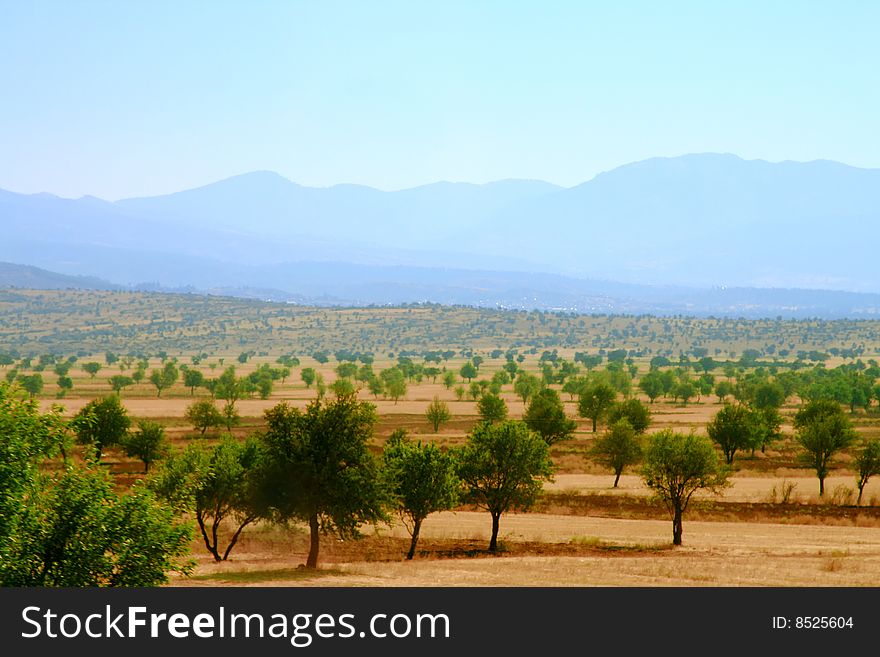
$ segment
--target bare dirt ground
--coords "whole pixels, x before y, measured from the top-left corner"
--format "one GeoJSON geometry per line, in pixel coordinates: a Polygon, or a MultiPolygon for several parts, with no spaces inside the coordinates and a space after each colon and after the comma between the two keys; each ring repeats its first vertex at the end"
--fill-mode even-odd
{"type": "Polygon", "coordinates": [[[358,543],[324,540],[321,572],[296,569],[305,560],[306,540],[302,533],[283,535],[267,528],[254,528],[236,549],[229,563],[215,564],[202,557],[193,579],[176,578],[171,585],[225,585],[420,586],[872,586],[880,580],[880,528],[787,525],[684,521],[684,547],[670,549],[671,522],[664,520],[634,520],[511,513],[501,519],[502,554],[490,557],[484,550],[491,529],[488,514],[474,512],[438,513],[427,520],[422,531],[423,553],[410,563],[401,559],[408,541],[404,527],[382,528],[358,543]]]}

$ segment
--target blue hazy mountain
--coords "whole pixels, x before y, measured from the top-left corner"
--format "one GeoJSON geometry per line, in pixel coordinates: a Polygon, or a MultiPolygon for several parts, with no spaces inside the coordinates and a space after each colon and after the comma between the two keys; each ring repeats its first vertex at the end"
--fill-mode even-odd
{"type": "MultiPolygon", "coordinates": [[[[126,286],[148,281],[163,287],[195,286],[201,289],[251,288],[289,294],[380,302],[421,301],[511,303],[510,289],[532,296],[534,307],[583,307],[575,298],[587,286],[588,297],[629,298],[602,281],[703,290],[699,299],[704,306],[735,288],[817,288],[880,293],[880,261],[875,255],[880,229],[880,169],[861,169],[829,161],[771,163],[717,154],[699,154],[672,158],[656,158],[622,166],[575,187],[562,188],[539,181],[509,180],[481,185],[443,182],[391,193],[352,184],[317,189],[298,185],[272,172],[254,172],[174,194],[109,202],[91,197],[65,199],[46,194],[25,195],[0,191],[0,260],[26,263],[70,275],[97,276],[126,286]]],[[[798,308],[813,306],[800,294],[798,308]]],[[[749,300],[737,293],[737,308],[749,300]]],[[[821,308],[829,297],[816,294],[821,308]]],[[[668,298],[655,288],[655,300],[668,298]]],[[[634,298],[650,301],[641,291],[634,298]]]]}

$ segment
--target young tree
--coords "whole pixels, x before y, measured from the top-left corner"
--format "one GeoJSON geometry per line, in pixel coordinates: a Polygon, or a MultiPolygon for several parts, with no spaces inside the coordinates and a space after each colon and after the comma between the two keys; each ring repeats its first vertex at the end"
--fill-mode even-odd
{"type": "Polygon", "coordinates": [[[505,401],[498,394],[488,393],[481,397],[477,403],[478,412],[482,421],[489,422],[500,422],[506,420],[508,415],[508,408],[505,401]]]}
{"type": "Polygon", "coordinates": [[[117,395],[121,396],[121,391],[125,388],[135,383],[131,377],[124,375],[115,375],[110,377],[109,382],[111,387],[117,395]]]}
{"type": "Polygon", "coordinates": [[[452,417],[447,404],[435,396],[429,405],[426,411],[426,418],[433,428],[433,432],[437,433],[441,425],[449,421],[452,417]]]}
{"type": "Polygon", "coordinates": [[[478,375],[477,368],[472,361],[467,361],[461,368],[459,373],[461,377],[469,382],[478,375]]]}
{"type": "Polygon", "coordinates": [[[656,398],[663,394],[664,390],[662,376],[658,370],[651,370],[642,377],[639,382],[639,388],[648,396],[650,403],[654,403],[656,398]]]}
{"type": "Polygon", "coordinates": [[[353,383],[347,378],[338,378],[330,387],[336,397],[352,395],[356,394],[356,389],[353,383]]]}
{"type": "Polygon", "coordinates": [[[457,474],[457,464],[453,455],[448,452],[444,453],[434,444],[414,443],[407,439],[404,431],[398,430],[392,434],[383,451],[384,475],[391,493],[396,502],[397,511],[411,536],[411,544],[406,558],[410,560],[414,556],[422,523],[430,513],[451,509],[457,504],[460,492],[461,482],[457,474]]]}
{"type": "Polygon", "coordinates": [[[526,372],[521,370],[518,375],[514,385],[514,393],[526,404],[536,393],[542,389],[543,385],[539,378],[526,372]]]}
{"type": "Polygon", "coordinates": [[[634,397],[626,400],[612,404],[605,415],[609,426],[621,419],[626,419],[637,434],[643,434],[649,427],[651,420],[651,414],[647,407],[640,401],[634,397]]]}
{"type": "Polygon", "coordinates": [[[70,376],[59,376],[57,382],[59,389],[58,397],[64,397],[73,387],[73,382],[70,376]]]}
{"type": "Polygon", "coordinates": [[[683,434],[666,429],[650,436],[644,455],[642,475],[647,486],[655,490],[673,517],[673,545],[682,545],[682,517],[694,492],[701,489],[718,490],[726,484],[727,472],[721,465],[709,439],[693,434],[683,434]]]}
{"type": "Polygon", "coordinates": [[[857,474],[857,485],[859,492],[856,505],[860,505],[865,487],[872,476],[880,475],[880,440],[875,439],[866,442],[862,448],[856,455],[855,459],[855,463],[857,474]]]}
{"type": "Polygon", "coordinates": [[[184,373],[184,385],[190,388],[191,392],[191,396],[194,396],[194,391],[195,387],[200,387],[204,384],[205,378],[202,372],[196,369],[188,368],[184,373]]]}
{"type": "Polygon", "coordinates": [[[28,394],[31,399],[42,392],[44,386],[44,382],[41,374],[37,373],[29,375],[19,375],[16,380],[19,384],[28,394]]]}
{"type": "Polygon", "coordinates": [[[404,374],[400,369],[394,367],[382,371],[380,375],[383,381],[385,390],[388,396],[392,398],[396,404],[401,397],[405,396],[407,388],[406,380],[404,374]]]}
{"type": "Polygon", "coordinates": [[[625,467],[638,463],[642,452],[639,434],[635,431],[626,417],[622,417],[610,425],[603,436],[596,439],[589,453],[588,457],[611,469],[615,475],[613,487],[618,487],[619,479],[625,467]]]}
{"type": "Polygon", "coordinates": [[[233,427],[237,426],[240,422],[241,417],[236,408],[234,402],[230,401],[227,401],[223,408],[222,413],[223,421],[226,427],[227,431],[232,431],[233,427]]]}
{"type": "Polygon", "coordinates": [[[545,388],[537,393],[531,400],[524,413],[523,420],[528,427],[540,435],[549,446],[561,441],[571,438],[577,424],[566,416],[563,404],[558,393],[550,388],[545,388]]]}
{"type": "Polygon", "coordinates": [[[451,389],[453,385],[457,382],[457,378],[455,373],[451,370],[444,371],[442,379],[443,384],[447,390],[451,389]]]}
{"type": "Polygon", "coordinates": [[[224,423],[224,416],[216,407],[213,401],[205,399],[194,402],[188,406],[185,412],[185,417],[202,436],[207,430],[213,428],[220,426],[224,423]]]}
{"type": "Polygon", "coordinates": [[[465,500],[489,511],[492,519],[492,532],[488,550],[497,551],[497,540],[501,515],[510,510],[526,510],[533,504],[542,489],[542,481],[552,479],[553,466],[547,444],[523,423],[516,421],[506,421],[499,423],[481,423],[474,428],[459,456],[459,475],[465,487],[465,500]]]}
{"type": "Polygon", "coordinates": [[[358,368],[355,362],[343,362],[338,364],[335,370],[337,374],[340,378],[351,378],[357,374],[358,368]]]}
{"type": "Polygon", "coordinates": [[[830,469],[830,464],[835,454],[849,446],[857,437],[849,419],[837,402],[829,400],[816,400],[809,403],[795,414],[794,425],[796,432],[796,440],[803,450],[802,460],[815,470],[820,484],[820,496],[824,496],[824,482],[830,469]]]}
{"type": "Polygon", "coordinates": [[[179,377],[179,371],[173,361],[167,361],[162,369],[153,369],[150,376],[150,382],[157,388],[157,397],[160,397],[162,391],[174,385],[179,377]]]}
{"type": "Polygon", "coordinates": [[[592,422],[592,433],[596,432],[598,420],[602,417],[615,401],[617,394],[614,388],[603,381],[598,381],[585,387],[581,392],[578,404],[578,412],[581,417],[589,418],[592,422]]]}
{"type": "Polygon", "coordinates": [[[116,395],[93,400],[87,404],[73,417],[71,424],[79,443],[85,445],[91,445],[95,451],[95,460],[100,461],[104,450],[122,442],[130,427],[131,422],[126,410],[120,402],[116,395]]]}
{"type": "Polygon", "coordinates": [[[672,390],[673,397],[676,399],[681,399],[684,406],[686,406],[689,400],[698,395],[698,390],[692,381],[688,380],[682,380],[672,390]]]}
{"type": "Polygon", "coordinates": [[[165,439],[165,429],[160,423],[144,420],[140,420],[136,431],[128,433],[121,441],[122,446],[127,456],[140,459],[144,464],[145,468],[144,472],[149,473],[150,465],[168,454],[168,446],[165,439]]]}
{"type": "Polygon", "coordinates": [[[374,395],[374,398],[378,398],[379,394],[384,394],[385,389],[384,384],[379,377],[374,375],[367,383],[370,393],[374,395]]]}
{"type": "Polygon", "coordinates": [[[148,485],[177,508],[194,514],[206,548],[217,562],[226,561],[244,529],[258,518],[256,497],[262,475],[260,445],[254,438],[241,442],[227,435],[216,447],[208,448],[201,444],[190,444],[182,453],[169,457],[148,485]],[[223,548],[221,526],[230,518],[234,526],[223,548]]]}
{"type": "Polygon", "coordinates": [[[315,369],[310,367],[302,368],[300,376],[302,380],[306,385],[307,389],[311,387],[314,382],[316,377],[316,373],[315,369]]]}
{"type": "Polygon", "coordinates": [[[756,442],[756,416],[746,407],[739,404],[725,404],[716,414],[707,426],[708,436],[722,449],[727,465],[731,465],[736,452],[740,450],[754,447],[756,442]]]}
{"type": "Polygon", "coordinates": [[[266,475],[262,481],[262,502],[267,514],[277,520],[297,519],[308,523],[310,534],[310,547],[306,567],[317,568],[320,532],[335,532],[340,538],[359,537],[358,527],[365,523],[381,521],[386,518],[383,508],[386,499],[376,463],[367,446],[377,420],[374,406],[350,396],[329,401],[315,400],[303,412],[282,403],[265,412],[267,428],[262,437],[266,455],[266,475]]]}
{"type": "Polygon", "coordinates": [[[733,385],[729,381],[723,380],[717,383],[715,387],[714,391],[718,398],[719,403],[723,403],[726,399],[729,396],[733,393],[734,389],[733,385]]]}
{"type": "Polygon", "coordinates": [[[462,401],[463,398],[465,393],[465,388],[461,385],[455,386],[454,393],[458,401],[462,401]]]}

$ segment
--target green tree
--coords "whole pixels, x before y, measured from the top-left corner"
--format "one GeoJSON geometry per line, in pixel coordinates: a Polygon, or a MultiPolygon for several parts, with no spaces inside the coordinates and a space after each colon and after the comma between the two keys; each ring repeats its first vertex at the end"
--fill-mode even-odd
{"type": "Polygon", "coordinates": [[[643,434],[649,427],[651,420],[651,414],[647,407],[640,401],[634,398],[614,403],[609,408],[606,414],[606,418],[609,425],[615,424],[618,420],[625,418],[637,434],[643,434]]]}
{"type": "Polygon", "coordinates": [[[614,388],[603,381],[599,381],[588,385],[581,392],[578,404],[578,412],[581,417],[589,418],[592,422],[592,433],[596,432],[598,420],[603,416],[615,401],[617,394],[614,388]]]}
{"type": "Polygon", "coordinates": [[[477,403],[477,407],[481,420],[485,422],[501,422],[507,419],[508,415],[508,408],[506,402],[498,394],[488,393],[481,397],[477,403]]]}
{"type": "Polygon", "coordinates": [[[463,365],[460,370],[460,376],[470,382],[477,376],[478,372],[476,367],[473,362],[469,361],[463,365]]]}
{"type": "Polygon", "coordinates": [[[64,397],[73,387],[73,382],[70,376],[59,376],[57,382],[59,388],[59,392],[58,397],[64,397]]]}
{"type": "Polygon", "coordinates": [[[426,413],[426,417],[428,421],[432,426],[434,434],[438,432],[441,425],[447,422],[451,419],[451,414],[448,405],[443,401],[439,399],[436,395],[427,408],[426,413]]]}
{"type": "Polygon", "coordinates": [[[524,423],[516,421],[507,421],[499,423],[480,423],[473,429],[459,456],[459,475],[464,485],[466,501],[489,511],[492,519],[492,532],[488,550],[497,551],[497,540],[501,515],[510,510],[526,510],[532,506],[542,489],[542,482],[552,478],[553,466],[546,442],[530,430],[524,423]]]}
{"type": "Polygon", "coordinates": [[[347,378],[339,378],[330,386],[335,396],[339,397],[343,396],[352,395],[356,393],[355,385],[347,378]]]}
{"type": "Polygon", "coordinates": [[[22,388],[27,392],[30,398],[33,398],[41,393],[44,387],[44,382],[41,374],[37,373],[29,375],[20,375],[17,377],[17,381],[22,388]]]}
{"type": "Polygon", "coordinates": [[[121,443],[129,430],[131,422],[126,410],[116,395],[90,401],[74,416],[71,423],[79,443],[85,445],[90,445],[95,451],[95,460],[99,462],[104,451],[108,448],[121,443]]]}
{"type": "Polygon", "coordinates": [[[406,380],[402,371],[395,367],[381,371],[381,378],[382,378],[386,394],[393,399],[396,404],[401,397],[405,396],[407,388],[406,380]]]}
{"type": "Polygon", "coordinates": [[[177,367],[173,361],[167,361],[162,369],[153,369],[150,376],[150,382],[157,388],[157,397],[161,397],[161,392],[166,389],[171,387],[179,379],[179,372],[177,367]]]}
{"type": "Polygon", "coordinates": [[[563,404],[557,391],[546,387],[533,396],[523,415],[523,420],[528,427],[540,435],[548,445],[552,445],[560,441],[570,439],[576,427],[576,422],[566,416],[563,404]]]}
{"type": "Polygon", "coordinates": [[[149,483],[150,487],[179,510],[193,513],[206,548],[217,562],[226,561],[244,529],[258,518],[258,493],[262,479],[261,460],[262,454],[259,442],[251,437],[242,443],[227,435],[217,446],[209,448],[202,444],[190,444],[182,453],[169,457],[149,483]],[[223,532],[222,527],[227,519],[232,520],[233,530],[223,532]],[[228,536],[223,547],[223,534],[228,536]]]}
{"type": "Polygon", "coordinates": [[[829,472],[831,463],[836,453],[848,447],[857,437],[849,419],[837,402],[829,400],[818,400],[810,402],[795,414],[794,425],[796,432],[795,439],[803,450],[802,460],[815,470],[820,484],[820,496],[824,496],[824,482],[829,472]]]}
{"type": "Polygon", "coordinates": [[[350,362],[343,362],[338,364],[335,370],[338,376],[342,378],[350,378],[354,377],[357,373],[358,369],[356,363],[350,362]]]}
{"type": "Polygon", "coordinates": [[[451,389],[453,385],[457,382],[457,378],[455,372],[448,370],[444,372],[442,378],[443,384],[447,390],[451,389]]]}
{"type": "Polygon", "coordinates": [[[656,398],[663,394],[664,390],[662,376],[658,370],[651,370],[642,377],[639,382],[639,388],[648,396],[650,403],[654,403],[656,398]]]}
{"type": "Polygon", "coordinates": [[[202,436],[207,430],[221,426],[224,422],[224,415],[216,408],[215,403],[211,400],[203,399],[194,402],[188,406],[185,412],[185,417],[202,436]]]}
{"type": "Polygon", "coordinates": [[[306,385],[307,389],[311,387],[314,382],[316,377],[316,373],[315,369],[310,367],[302,368],[300,376],[302,380],[306,385]]]}
{"type": "Polygon", "coordinates": [[[227,431],[232,431],[232,428],[236,426],[240,423],[241,417],[236,408],[235,403],[231,401],[227,401],[223,406],[222,413],[223,421],[226,427],[227,431]]]}
{"type": "Polygon", "coordinates": [[[31,399],[23,400],[18,397],[16,388],[6,383],[0,383],[0,461],[0,565],[3,561],[3,547],[14,529],[14,522],[40,471],[41,464],[56,455],[66,439],[66,425],[61,416],[61,407],[55,405],[49,413],[41,413],[37,402],[31,399]]]}
{"type": "Polygon", "coordinates": [[[880,475],[880,440],[875,439],[866,442],[856,455],[854,463],[856,468],[857,476],[857,485],[859,492],[856,505],[860,505],[865,487],[872,476],[880,475]]]}
{"type": "Polygon", "coordinates": [[[707,438],[692,434],[684,434],[665,429],[650,436],[644,455],[642,475],[647,486],[655,490],[671,514],[673,523],[673,545],[682,545],[682,517],[694,492],[703,489],[718,491],[726,484],[727,472],[720,463],[711,443],[707,438]]]}
{"type": "Polygon", "coordinates": [[[621,417],[611,424],[604,434],[595,440],[594,444],[587,456],[614,471],[615,477],[613,486],[617,488],[622,471],[629,465],[634,465],[640,461],[642,450],[639,435],[634,429],[626,417],[621,417]]]}
{"type": "Polygon", "coordinates": [[[541,381],[538,377],[521,370],[514,384],[514,393],[522,400],[525,405],[534,395],[544,387],[541,381]]]}
{"type": "Polygon", "coordinates": [[[121,396],[122,390],[126,387],[133,385],[134,381],[131,377],[124,375],[115,375],[110,377],[109,382],[111,387],[117,395],[121,396]]]}
{"type": "Polygon", "coordinates": [[[461,385],[455,386],[454,393],[458,401],[462,401],[463,398],[465,393],[465,388],[461,385]]]}
{"type": "Polygon", "coordinates": [[[746,407],[739,404],[725,404],[716,414],[707,426],[708,435],[721,449],[728,465],[733,463],[734,456],[737,451],[754,447],[756,440],[756,416],[746,407]]]}
{"type": "Polygon", "coordinates": [[[698,390],[692,381],[688,380],[682,380],[672,390],[673,397],[676,399],[681,399],[684,406],[686,406],[689,400],[698,395],[698,390]]]}
{"type": "Polygon", "coordinates": [[[93,380],[96,375],[102,368],[101,364],[95,361],[85,363],[81,366],[83,371],[84,371],[90,375],[93,380]]]}
{"type": "Polygon", "coordinates": [[[0,549],[0,583],[6,586],[75,587],[111,586],[142,587],[167,583],[167,572],[189,573],[193,565],[185,559],[192,536],[189,526],[176,521],[172,510],[142,486],[135,486],[129,494],[116,494],[108,474],[95,469],[69,464],[62,473],[44,474],[35,479],[29,489],[26,505],[20,499],[14,520],[15,534],[0,549]]]}
{"type": "Polygon", "coordinates": [[[719,403],[723,403],[726,399],[726,398],[732,394],[734,389],[732,385],[729,381],[723,380],[717,383],[714,391],[718,398],[719,403]]]}
{"type": "Polygon", "coordinates": [[[444,453],[434,444],[415,443],[407,439],[404,431],[398,430],[392,434],[383,451],[383,471],[391,494],[396,503],[397,511],[411,536],[411,543],[406,559],[411,560],[415,553],[422,523],[432,513],[454,508],[459,499],[461,483],[457,473],[457,464],[451,452],[444,453]]]}
{"type": "Polygon", "coordinates": [[[262,488],[263,509],[275,520],[297,519],[308,523],[310,534],[310,547],[306,567],[317,568],[321,532],[332,532],[343,538],[358,537],[361,524],[386,520],[383,507],[387,499],[378,474],[378,467],[368,448],[377,419],[375,407],[350,396],[338,398],[330,402],[315,400],[302,412],[283,403],[265,412],[267,427],[262,437],[267,459],[267,467],[262,488]]]}
{"type": "Polygon", "coordinates": [[[189,368],[184,373],[184,385],[190,388],[191,396],[194,396],[194,390],[196,387],[200,387],[204,385],[205,377],[201,371],[189,368]]]}
{"type": "Polygon", "coordinates": [[[121,444],[127,456],[137,458],[143,462],[145,467],[144,473],[148,473],[151,465],[167,455],[168,451],[164,428],[160,423],[144,420],[137,423],[138,429],[125,435],[122,440],[121,444]]]}
{"type": "Polygon", "coordinates": [[[376,399],[380,394],[384,394],[384,384],[379,377],[374,375],[367,383],[369,391],[376,399]]]}

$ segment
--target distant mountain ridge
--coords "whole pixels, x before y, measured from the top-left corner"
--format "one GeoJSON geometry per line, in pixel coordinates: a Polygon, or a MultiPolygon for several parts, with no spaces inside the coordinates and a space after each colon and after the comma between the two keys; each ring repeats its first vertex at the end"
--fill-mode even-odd
{"type": "MultiPolygon", "coordinates": [[[[273,172],[253,172],[175,194],[110,202],[90,197],[63,199],[47,194],[22,195],[0,190],[0,224],[4,228],[0,260],[22,262],[71,275],[95,276],[127,287],[147,281],[172,288],[271,290],[306,297],[436,300],[506,304],[516,297],[501,290],[520,289],[538,306],[582,305],[560,278],[705,290],[703,305],[718,297],[720,288],[827,289],[880,294],[880,259],[875,254],[880,231],[880,169],[861,169],[830,161],[772,163],[724,154],[695,154],[671,158],[654,158],[616,168],[575,187],[563,188],[539,181],[509,180],[481,185],[442,182],[391,193],[353,184],[314,189],[298,185],[273,172]],[[493,272],[497,278],[480,297],[481,283],[459,274],[417,284],[423,270],[493,272]],[[335,271],[366,279],[341,280],[335,271]],[[321,270],[323,281],[310,274],[321,270]]],[[[656,300],[667,299],[655,289],[656,300]]]]}
{"type": "Polygon", "coordinates": [[[219,285],[202,284],[170,287],[152,281],[124,287],[93,278],[65,276],[23,265],[0,263],[0,288],[76,289],[121,290],[225,296],[316,306],[350,306],[395,305],[423,302],[516,310],[538,310],[593,314],[634,314],[744,317],[829,318],[880,319],[880,294],[871,294],[816,290],[739,288],[706,290],[671,286],[649,286],[577,279],[552,274],[404,267],[309,262],[231,270],[230,279],[265,281],[265,286],[219,285]],[[298,292],[270,287],[273,280],[296,280],[298,292]]]}
{"type": "Polygon", "coordinates": [[[116,285],[99,278],[83,276],[71,276],[49,271],[36,267],[4,262],[0,262],[0,288],[9,288],[44,289],[48,290],[65,289],[122,290],[122,286],[116,285]]]}

